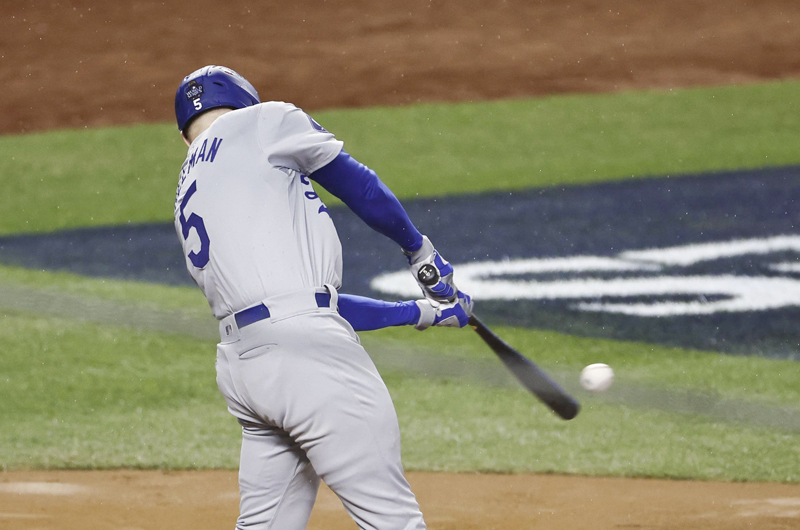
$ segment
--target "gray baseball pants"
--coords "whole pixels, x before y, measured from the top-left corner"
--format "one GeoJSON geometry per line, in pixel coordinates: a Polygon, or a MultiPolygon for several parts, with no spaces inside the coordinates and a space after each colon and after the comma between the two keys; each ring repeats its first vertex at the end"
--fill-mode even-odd
{"type": "Polygon", "coordinates": [[[330,308],[316,306],[313,295],[319,289],[263,300],[271,314],[269,318],[238,329],[232,316],[219,322],[222,338],[217,351],[217,382],[231,412],[243,426],[239,478],[241,501],[236,530],[300,530],[306,528],[321,479],[337,494],[347,511],[361,529],[390,530],[413,530],[426,528],[417,502],[405,478],[401,462],[399,425],[388,390],[352,328],[336,311],[336,296],[334,290],[330,308]]]}

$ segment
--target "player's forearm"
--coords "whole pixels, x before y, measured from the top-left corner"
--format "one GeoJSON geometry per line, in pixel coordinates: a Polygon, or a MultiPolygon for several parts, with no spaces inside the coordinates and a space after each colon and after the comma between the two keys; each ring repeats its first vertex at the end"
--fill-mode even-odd
{"type": "Polygon", "coordinates": [[[412,223],[402,205],[392,192],[371,169],[355,160],[343,150],[333,161],[311,174],[310,178],[316,181],[328,191],[340,199],[370,227],[393,240],[405,250],[412,251],[419,249],[422,244],[422,235],[412,223]]]}
{"type": "Polygon", "coordinates": [[[400,302],[387,302],[359,296],[346,294],[339,294],[338,307],[340,315],[347,320],[356,331],[366,331],[380,329],[392,326],[415,325],[420,321],[420,309],[414,301],[400,302]]]}

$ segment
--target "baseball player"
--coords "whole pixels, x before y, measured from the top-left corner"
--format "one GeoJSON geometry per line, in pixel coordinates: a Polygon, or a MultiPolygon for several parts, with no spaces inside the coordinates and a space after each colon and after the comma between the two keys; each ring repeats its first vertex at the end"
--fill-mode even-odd
{"type": "Polygon", "coordinates": [[[176,92],[175,107],[178,127],[189,149],[180,173],[175,205],[175,226],[184,251],[189,272],[204,293],[219,324],[221,339],[217,351],[217,382],[231,412],[243,427],[239,477],[241,501],[236,529],[289,530],[306,528],[321,479],[336,493],[360,529],[426,529],[419,506],[407,482],[401,465],[398,421],[389,393],[355,332],[399,325],[463,327],[471,314],[472,300],[454,286],[452,268],[410,221],[399,201],[371,170],[348,155],[341,142],[296,106],[281,102],[262,102],[250,82],[228,68],[207,65],[186,77],[176,92]],[[339,293],[342,271],[341,246],[330,214],[315,191],[312,181],[324,187],[351,208],[366,224],[395,241],[405,253],[415,279],[423,266],[434,285],[420,283],[424,299],[391,303],[339,293]]]}

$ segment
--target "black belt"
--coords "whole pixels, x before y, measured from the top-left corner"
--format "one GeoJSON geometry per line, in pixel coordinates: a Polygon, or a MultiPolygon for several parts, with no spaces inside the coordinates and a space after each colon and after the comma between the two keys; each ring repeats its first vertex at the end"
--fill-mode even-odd
{"type": "MultiPolygon", "coordinates": [[[[255,306],[248,308],[234,314],[234,316],[237,327],[240,329],[252,324],[270,317],[270,310],[262,303],[255,306]]],[[[316,302],[318,307],[330,307],[331,296],[330,293],[315,293],[316,302]]]]}

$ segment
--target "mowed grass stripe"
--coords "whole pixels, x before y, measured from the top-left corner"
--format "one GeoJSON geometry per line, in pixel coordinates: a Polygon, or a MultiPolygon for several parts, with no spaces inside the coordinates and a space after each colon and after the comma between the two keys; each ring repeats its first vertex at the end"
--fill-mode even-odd
{"type": "MultiPolygon", "coordinates": [[[[774,362],[758,357],[738,357],[632,342],[574,337],[551,331],[499,327],[505,337],[540,362],[550,366],[560,383],[574,392],[578,391],[577,374],[580,368],[600,357],[619,369],[614,392],[599,396],[603,401],[657,409],[707,415],[721,419],[737,419],[754,424],[764,424],[800,432],[800,408],[793,415],[776,404],[795,405],[800,402],[800,390],[795,383],[800,377],[800,363],[789,361],[774,362]],[[744,394],[753,402],[743,404],[737,412],[735,399],[744,394]],[[784,425],[759,415],[771,413],[784,420],[784,425]]],[[[125,296],[113,286],[128,283],[31,272],[29,277],[38,276],[43,285],[13,286],[2,282],[4,269],[0,269],[0,310],[129,329],[142,333],[151,332],[182,336],[215,343],[218,335],[216,322],[201,302],[194,297],[194,288],[171,287],[125,296]],[[72,285],[86,283],[84,294],[62,288],[64,278],[72,285]],[[170,308],[173,302],[181,299],[191,302],[185,307],[170,308]]],[[[400,374],[462,379],[497,386],[518,386],[516,382],[481,341],[468,330],[454,334],[454,330],[431,329],[423,335],[406,328],[394,328],[362,335],[372,355],[381,366],[400,374]]]]}
{"type": "MultiPolygon", "coordinates": [[[[513,346],[557,372],[572,372],[575,377],[582,366],[601,360],[617,368],[618,381],[640,382],[655,389],[700,390],[707,396],[731,399],[743,397],[763,403],[800,405],[800,363],[795,361],[773,360],[755,356],[736,356],[627,341],[577,337],[547,330],[492,326],[513,346]]],[[[108,279],[88,278],[69,273],[34,271],[21,268],[0,266],[0,309],[57,318],[65,322],[76,320],[114,327],[127,327],[139,333],[160,332],[216,342],[217,329],[206,300],[197,288],[157,285],[108,279]]],[[[450,360],[495,360],[485,344],[470,331],[433,328],[421,333],[409,328],[397,327],[362,334],[365,342],[379,356],[392,359],[386,365],[397,370],[409,359],[419,360],[426,356],[446,362],[450,360]]],[[[443,375],[436,362],[429,365],[434,375],[443,375]]],[[[408,373],[428,370],[424,362],[421,367],[409,367],[408,373]]]]}
{"type": "MultiPolygon", "coordinates": [[[[226,414],[213,384],[212,343],[177,337],[12,313],[4,313],[5,329],[24,331],[25,339],[14,342],[11,353],[22,362],[10,364],[6,374],[4,402],[10,405],[0,417],[8,429],[0,440],[5,468],[34,467],[169,467],[182,468],[235,466],[238,429],[226,414]]],[[[535,471],[686,477],[690,472],[704,478],[734,479],[795,480],[786,463],[779,444],[795,442],[797,436],[666,414],[589,403],[579,421],[567,424],[555,418],[521,390],[489,388],[461,381],[424,379],[388,374],[386,379],[395,397],[404,427],[407,465],[412,469],[535,471]],[[729,464],[736,449],[719,449],[709,462],[701,457],[716,436],[745,441],[764,455],[759,466],[729,464]],[[614,452],[615,459],[610,466],[600,456],[614,452]],[[645,459],[640,447],[649,446],[645,459]],[[683,456],[675,457],[676,443],[683,456]],[[625,444],[619,445],[623,426],[625,444]]]]}
{"type": "MultiPolygon", "coordinates": [[[[7,469],[40,468],[235,468],[238,451],[239,429],[214,385],[213,343],[187,338],[4,311],[0,337],[9,347],[0,397],[6,406],[0,411],[0,467],[7,469]]],[[[732,480],[799,481],[795,450],[800,434],[657,411],[586,401],[582,415],[570,422],[562,422],[518,387],[498,388],[452,379],[433,379],[388,373],[384,376],[395,401],[403,431],[404,457],[407,469],[513,472],[544,472],[732,480]],[[740,458],[743,450],[755,458],[740,458]]]]}
{"type": "MultiPolygon", "coordinates": [[[[569,185],[644,176],[800,164],[798,108],[800,81],[789,81],[746,86],[552,97],[536,99],[458,104],[430,104],[401,107],[327,111],[315,113],[315,118],[345,141],[347,150],[374,168],[401,198],[547,186],[569,185]]],[[[54,230],[69,227],[171,220],[177,173],[186,151],[172,124],[136,126],[97,130],[60,131],[16,137],[0,137],[0,212],[0,234],[54,230]]]]}

